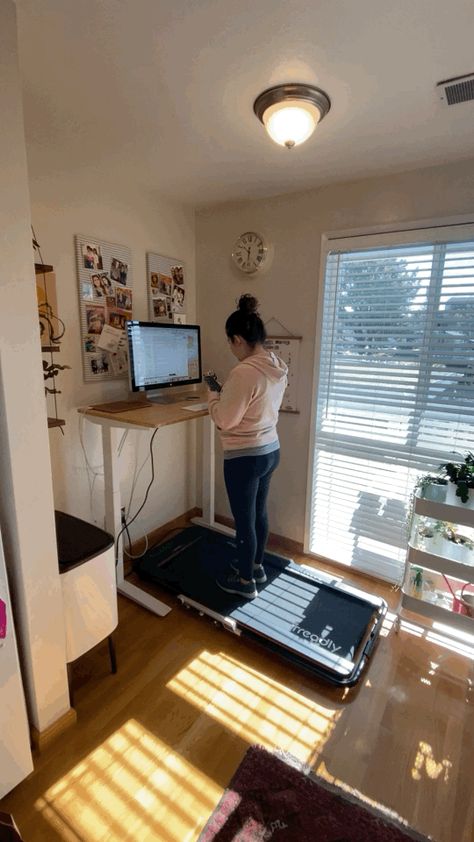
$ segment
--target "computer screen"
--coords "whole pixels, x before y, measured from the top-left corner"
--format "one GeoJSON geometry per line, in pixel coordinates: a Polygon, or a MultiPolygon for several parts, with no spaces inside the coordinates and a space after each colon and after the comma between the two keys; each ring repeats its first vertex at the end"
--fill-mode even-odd
{"type": "Polygon", "coordinates": [[[186,325],[146,322],[132,320],[127,322],[127,330],[129,353],[130,384],[132,391],[145,391],[202,382],[200,335],[200,327],[195,325],[186,325]]]}

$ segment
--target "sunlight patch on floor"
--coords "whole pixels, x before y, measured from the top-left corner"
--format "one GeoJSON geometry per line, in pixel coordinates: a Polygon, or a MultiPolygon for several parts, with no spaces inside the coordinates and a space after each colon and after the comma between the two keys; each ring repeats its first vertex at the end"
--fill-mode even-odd
{"type": "Polygon", "coordinates": [[[412,778],[418,782],[424,776],[432,780],[435,780],[442,776],[442,781],[447,782],[449,778],[449,771],[453,765],[449,760],[444,759],[437,762],[434,756],[432,747],[422,740],[419,744],[412,771],[412,778]]]}
{"type": "Polygon", "coordinates": [[[313,701],[223,653],[214,654],[204,651],[171,679],[166,687],[250,743],[257,743],[271,749],[276,746],[289,752],[306,763],[312,763],[330,736],[340,714],[339,710],[324,706],[313,701]]]}
{"type": "Polygon", "coordinates": [[[196,839],[196,829],[203,826],[223,792],[219,786],[134,719],[130,719],[125,724],[44,793],[35,803],[35,807],[52,826],[61,839],[71,842],[106,840],[112,842],[137,841],[183,842],[196,839]]]}

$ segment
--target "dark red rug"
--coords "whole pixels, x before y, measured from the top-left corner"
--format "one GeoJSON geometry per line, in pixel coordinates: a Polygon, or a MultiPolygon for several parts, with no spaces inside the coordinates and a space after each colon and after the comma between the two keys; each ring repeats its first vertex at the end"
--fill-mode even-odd
{"type": "Polygon", "coordinates": [[[415,833],[383,814],[327,784],[308,775],[276,756],[254,745],[247,752],[218,805],[199,838],[199,842],[302,842],[415,842],[427,842],[426,838],[415,833]]]}

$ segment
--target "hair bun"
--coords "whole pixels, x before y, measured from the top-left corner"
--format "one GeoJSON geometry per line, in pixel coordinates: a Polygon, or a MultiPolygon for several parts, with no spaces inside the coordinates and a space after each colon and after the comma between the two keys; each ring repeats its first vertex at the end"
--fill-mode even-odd
{"type": "Polygon", "coordinates": [[[256,298],[250,294],[247,293],[242,295],[239,300],[238,305],[240,311],[248,315],[253,314],[257,314],[258,302],[256,298]]]}

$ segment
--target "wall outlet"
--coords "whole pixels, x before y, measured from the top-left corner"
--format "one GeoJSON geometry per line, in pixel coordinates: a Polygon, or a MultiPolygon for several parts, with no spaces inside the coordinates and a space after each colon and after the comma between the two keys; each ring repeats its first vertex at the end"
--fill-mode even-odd
{"type": "Polygon", "coordinates": [[[124,524],[125,524],[126,518],[126,511],[125,506],[122,506],[121,509],[121,523],[124,524]]]}

